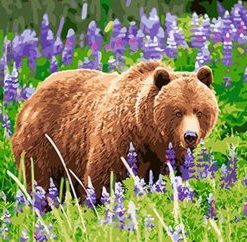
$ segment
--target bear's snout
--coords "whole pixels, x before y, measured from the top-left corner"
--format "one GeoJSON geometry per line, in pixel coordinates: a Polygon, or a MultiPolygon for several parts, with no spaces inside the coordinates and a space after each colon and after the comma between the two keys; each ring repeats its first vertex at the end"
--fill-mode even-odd
{"type": "Polygon", "coordinates": [[[188,130],[188,131],[185,132],[184,136],[184,140],[186,143],[190,148],[194,148],[195,145],[197,141],[198,137],[197,133],[193,131],[188,130]]]}

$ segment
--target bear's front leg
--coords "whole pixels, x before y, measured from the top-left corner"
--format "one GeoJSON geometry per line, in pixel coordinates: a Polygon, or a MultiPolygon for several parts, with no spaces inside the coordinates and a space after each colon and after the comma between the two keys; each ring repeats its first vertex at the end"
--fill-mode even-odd
{"type": "Polygon", "coordinates": [[[88,181],[88,177],[90,177],[93,185],[95,189],[97,200],[101,197],[102,187],[105,186],[109,192],[110,182],[110,178],[112,171],[116,181],[120,181],[127,177],[127,171],[124,165],[121,160],[121,153],[117,152],[116,153],[117,147],[108,146],[102,142],[100,142],[92,147],[89,153],[88,160],[83,178],[83,182],[87,187],[88,181]]]}

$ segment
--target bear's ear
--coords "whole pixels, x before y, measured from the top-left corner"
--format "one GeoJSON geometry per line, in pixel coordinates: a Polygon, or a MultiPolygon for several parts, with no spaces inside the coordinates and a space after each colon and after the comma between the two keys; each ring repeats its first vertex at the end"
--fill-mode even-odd
{"type": "Polygon", "coordinates": [[[197,78],[203,83],[209,87],[210,87],[210,86],[212,83],[213,77],[212,72],[210,68],[206,66],[204,66],[200,68],[199,69],[197,72],[197,78]]]}
{"type": "Polygon", "coordinates": [[[154,74],[154,84],[159,88],[157,89],[161,89],[163,87],[161,86],[167,85],[170,81],[170,79],[169,72],[165,69],[161,67],[159,67],[155,69],[154,74]]]}

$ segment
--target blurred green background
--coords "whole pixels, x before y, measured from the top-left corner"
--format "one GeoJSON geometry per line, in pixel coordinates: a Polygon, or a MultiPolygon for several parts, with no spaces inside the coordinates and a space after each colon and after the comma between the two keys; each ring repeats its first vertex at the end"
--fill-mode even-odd
{"type": "MultiPolygon", "coordinates": [[[[125,25],[128,21],[135,20],[138,22],[140,9],[143,7],[145,12],[149,13],[153,6],[157,8],[159,16],[164,17],[166,12],[170,12],[180,17],[190,12],[196,12],[199,14],[203,14],[207,13],[210,17],[217,17],[217,0],[150,0],[126,0],[117,0],[113,1],[105,0],[43,0],[1,0],[0,7],[0,28],[4,33],[11,32],[21,32],[26,28],[33,28],[39,35],[40,24],[44,13],[48,14],[51,28],[56,32],[61,18],[64,17],[64,27],[62,31],[62,38],[65,38],[69,28],[73,28],[77,32],[84,32],[91,20],[96,20],[101,29],[106,25],[108,21],[117,18],[125,25]],[[87,18],[83,20],[81,18],[82,7],[84,3],[88,3],[87,14],[87,18]]],[[[220,2],[225,9],[229,10],[238,0],[221,0],[220,2]]]]}

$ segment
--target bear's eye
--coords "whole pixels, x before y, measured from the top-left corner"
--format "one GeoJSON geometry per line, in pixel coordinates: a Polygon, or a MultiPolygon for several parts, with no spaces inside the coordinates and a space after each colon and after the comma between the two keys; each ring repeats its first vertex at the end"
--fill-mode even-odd
{"type": "Polygon", "coordinates": [[[201,118],[203,114],[201,113],[203,112],[197,112],[197,117],[200,118],[201,118]]]}
{"type": "Polygon", "coordinates": [[[178,111],[176,113],[177,118],[178,117],[182,117],[183,116],[182,112],[178,111]]]}

